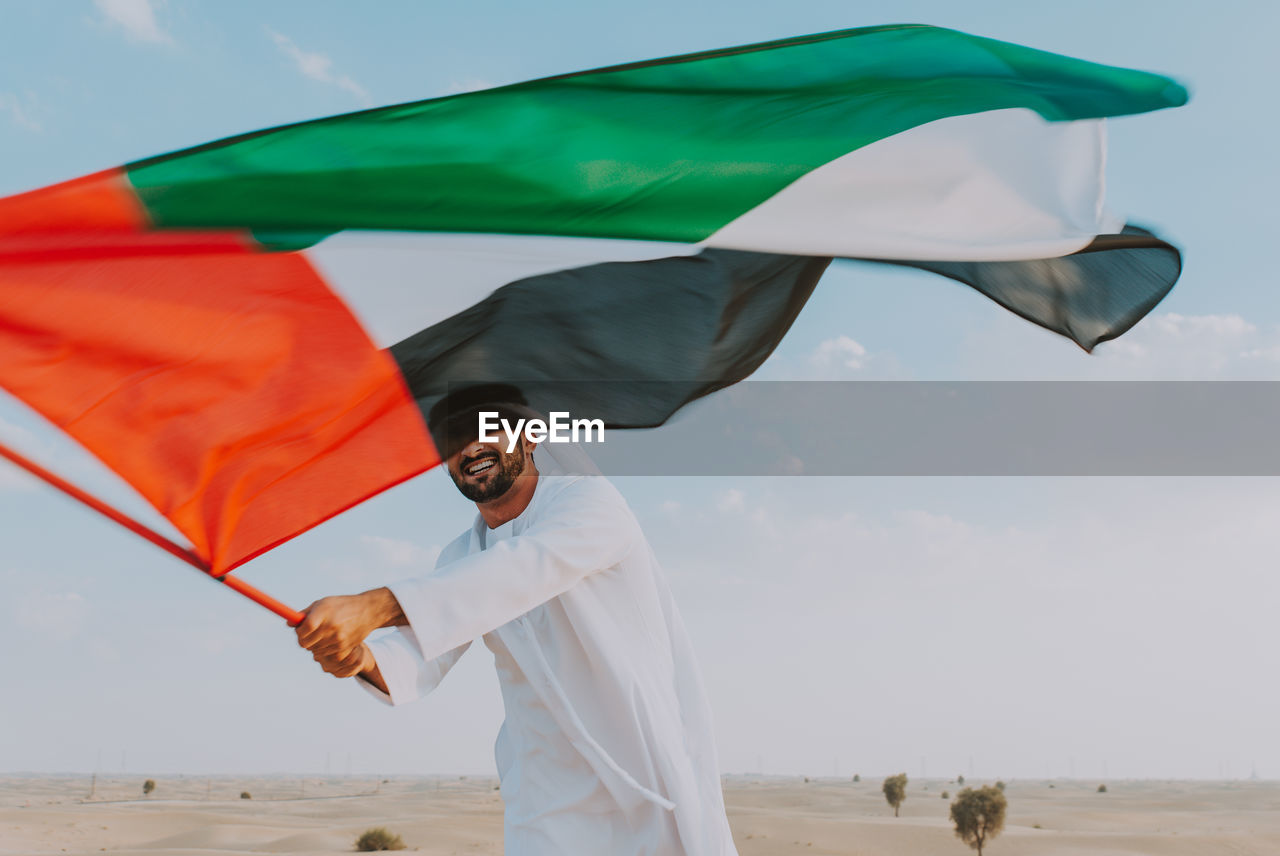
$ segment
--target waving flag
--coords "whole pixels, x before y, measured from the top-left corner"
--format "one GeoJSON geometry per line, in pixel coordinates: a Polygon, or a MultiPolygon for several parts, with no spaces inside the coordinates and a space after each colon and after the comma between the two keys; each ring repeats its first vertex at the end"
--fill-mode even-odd
{"type": "Polygon", "coordinates": [[[1175,248],[1109,214],[1103,206],[1104,118],[1182,105],[1187,93],[1164,76],[1089,63],[935,27],[908,25],[849,30],[626,65],[322,119],[233,137],[0,200],[0,384],[106,462],[178,528],[213,574],[224,573],[319,522],[438,463],[423,416],[453,381],[663,381],[660,394],[623,383],[568,405],[616,426],[657,425],[688,401],[746,377],[773,351],[834,256],[920,267],[969,284],[1007,308],[1089,348],[1126,330],[1168,293],[1181,269],[1175,248]]]}

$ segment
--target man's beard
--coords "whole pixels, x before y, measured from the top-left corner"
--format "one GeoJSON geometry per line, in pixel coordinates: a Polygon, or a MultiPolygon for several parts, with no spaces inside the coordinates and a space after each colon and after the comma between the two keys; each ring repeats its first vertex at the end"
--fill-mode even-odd
{"type": "Polygon", "coordinates": [[[524,470],[526,461],[525,449],[519,445],[517,450],[510,453],[498,451],[484,453],[459,460],[457,473],[450,469],[450,476],[461,493],[469,500],[479,503],[490,501],[504,495],[511,487],[524,470]],[[475,461],[493,454],[497,454],[497,461],[488,479],[481,484],[465,482],[465,468],[475,461]]]}

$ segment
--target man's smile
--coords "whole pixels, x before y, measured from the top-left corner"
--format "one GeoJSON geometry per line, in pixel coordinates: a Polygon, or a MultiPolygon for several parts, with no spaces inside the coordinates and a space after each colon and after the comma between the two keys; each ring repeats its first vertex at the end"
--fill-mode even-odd
{"type": "Polygon", "coordinates": [[[513,454],[504,453],[498,446],[473,442],[454,453],[458,456],[447,463],[450,477],[465,497],[477,503],[491,502],[508,493],[518,477],[532,462],[522,446],[513,454]]]}
{"type": "Polygon", "coordinates": [[[490,452],[488,453],[483,453],[465,462],[461,469],[464,474],[469,477],[479,476],[487,472],[498,464],[498,457],[497,453],[490,452]]]}

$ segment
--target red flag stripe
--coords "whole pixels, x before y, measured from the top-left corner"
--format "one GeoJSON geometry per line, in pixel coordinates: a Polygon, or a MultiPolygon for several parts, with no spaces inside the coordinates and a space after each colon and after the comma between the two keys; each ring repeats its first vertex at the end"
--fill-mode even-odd
{"type": "Polygon", "coordinates": [[[0,238],[20,234],[56,233],[69,231],[124,233],[139,231],[147,226],[148,218],[143,205],[133,192],[121,168],[99,172],[13,196],[0,198],[0,238]]]}
{"type": "Polygon", "coordinates": [[[100,174],[6,200],[0,220],[0,384],[41,413],[119,473],[184,534],[218,574],[438,462],[421,417],[392,358],[373,344],[351,313],[300,253],[263,253],[239,233],[148,233],[120,177],[100,174]]]}

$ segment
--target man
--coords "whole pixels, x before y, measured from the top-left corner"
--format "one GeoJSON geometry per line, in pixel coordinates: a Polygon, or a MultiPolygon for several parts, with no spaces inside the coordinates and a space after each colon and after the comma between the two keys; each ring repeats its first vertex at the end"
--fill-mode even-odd
{"type": "Polygon", "coordinates": [[[505,808],[505,852],[522,856],[736,855],[725,814],[708,705],[686,633],[651,549],[623,498],[603,477],[557,474],[551,456],[522,436],[509,454],[505,435],[496,444],[478,441],[478,413],[492,410],[511,421],[532,414],[515,388],[494,383],[450,395],[434,407],[428,420],[456,487],[478,507],[475,524],[444,549],[432,573],[354,596],[325,598],[312,605],[297,630],[299,641],[329,673],[342,677],[358,675],[375,696],[395,706],[432,691],[478,635],[494,655],[506,713],[495,750],[505,808]],[[365,641],[377,627],[397,627],[391,634],[365,641]]]}

